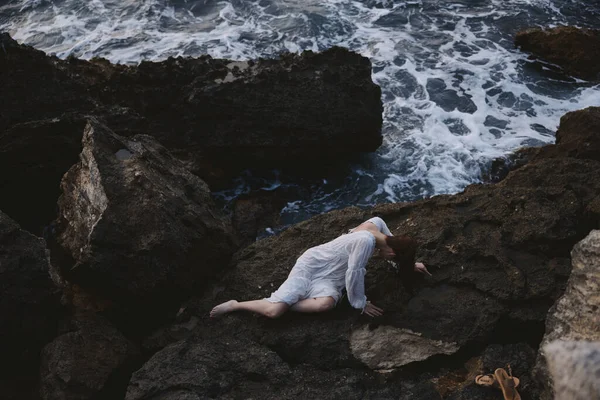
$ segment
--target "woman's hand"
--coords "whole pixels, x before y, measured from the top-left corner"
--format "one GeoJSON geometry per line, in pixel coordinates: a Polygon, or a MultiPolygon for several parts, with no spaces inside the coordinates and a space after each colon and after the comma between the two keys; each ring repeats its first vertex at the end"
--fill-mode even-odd
{"type": "Polygon", "coordinates": [[[418,272],[432,276],[432,275],[427,269],[424,264],[420,263],[415,263],[414,269],[417,273],[418,272]]]}
{"type": "Polygon", "coordinates": [[[380,308],[372,304],[370,303],[372,302],[367,302],[366,306],[363,309],[363,313],[364,313],[372,317],[381,316],[383,313],[383,309],[380,308]]]}

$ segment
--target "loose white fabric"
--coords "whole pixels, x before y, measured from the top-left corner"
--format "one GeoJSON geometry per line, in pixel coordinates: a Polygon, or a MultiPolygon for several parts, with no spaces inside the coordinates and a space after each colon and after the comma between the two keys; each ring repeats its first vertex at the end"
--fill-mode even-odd
{"type": "MultiPolygon", "coordinates": [[[[329,242],[309,249],[300,256],[285,282],[266,300],[273,302],[282,302],[292,305],[301,300],[308,298],[332,296],[338,302],[341,296],[342,290],[346,288],[349,302],[354,308],[363,309],[367,303],[364,286],[365,267],[375,248],[376,238],[370,231],[351,232],[329,242]]],[[[391,233],[383,220],[379,216],[366,221],[375,224],[382,233],[391,236],[391,233]]]]}
{"type": "Polygon", "coordinates": [[[393,235],[386,224],[382,218],[378,217],[374,217],[366,221],[374,224],[378,227],[379,231],[388,236],[393,236],[393,235]]]}

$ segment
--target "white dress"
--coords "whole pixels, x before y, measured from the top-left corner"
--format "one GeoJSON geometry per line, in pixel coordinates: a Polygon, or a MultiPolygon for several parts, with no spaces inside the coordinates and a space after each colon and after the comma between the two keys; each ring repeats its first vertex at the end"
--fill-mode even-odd
{"type": "MultiPolygon", "coordinates": [[[[363,309],[367,303],[364,285],[365,267],[375,248],[376,240],[372,233],[364,230],[355,232],[352,231],[324,244],[308,249],[297,260],[286,281],[266,300],[274,303],[283,302],[291,306],[301,300],[309,298],[332,296],[338,302],[342,294],[342,290],[346,288],[349,302],[354,308],[363,309]]],[[[389,236],[393,236],[384,221],[377,216],[366,221],[375,224],[381,232],[389,236]]]]}

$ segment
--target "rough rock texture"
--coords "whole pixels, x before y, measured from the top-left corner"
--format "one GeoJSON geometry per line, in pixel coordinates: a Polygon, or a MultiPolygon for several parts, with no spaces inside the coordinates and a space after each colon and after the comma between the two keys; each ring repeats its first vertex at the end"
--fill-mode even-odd
{"type": "Polygon", "coordinates": [[[549,343],[544,346],[544,352],[546,356],[548,364],[548,368],[552,376],[553,384],[555,395],[554,400],[596,400],[600,399],[600,341],[591,342],[589,341],[569,341],[557,340],[549,343]]]}
{"type": "Polygon", "coordinates": [[[419,334],[406,329],[400,329],[387,326],[381,326],[371,329],[366,325],[353,331],[350,337],[350,344],[353,355],[373,370],[384,370],[397,368],[413,362],[424,360],[435,354],[453,354],[460,348],[454,343],[446,343],[442,341],[424,338],[419,334]]]}
{"type": "Polygon", "coordinates": [[[521,148],[505,157],[494,160],[489,170],[484,175],[485,181],[496,183],[504,179],[511,170],[515,170],[525,165],[533,159],[569,157],[583,159],[600,160],[600,118],[600,107],[590,107],[583,110],[568,113],[561,117],[559,129],[557,130],[555,144],[538,147],[521,148]]]}
{"type": "Polygon", "coordinates": [[[261,346],[243,334],[234,337],[220,338],[195,337],[175,343],[158,352],[139,370],[134,373],[127,391],[126,400],[181,400],[257,398],[264,399],[305,399],[309,398],[328,399],[396,399],[400,400],[417,399],[440,399],[431,383],[410,381],[395,382],[360,371],[348,369],[325,372],[301,365],[291,366],[273,351],[261,346]]]}
{"type": "Polygon", "coordinates": [[[60,180],[65,172],[76,162],[81,151],[81,137],[86,121],[82,117],[70,115],[57,116],[56,118],[17,124],[5,130],[0,129],[0,185],[2,192],[0,199],[0,209],[19,222],[22,227],[35,234],[41,235],[43,228],[56,217],[56,201],[60,194],[60,180]]]}
{"type": "Polygon", "coordinates": [[[110,385],[118,386],[118,380],[119,368],[123,368],[137,353],[135,346],[130,342],[107,321],[99,316],[91,315],[81,315],[74,318],[71,322],[67,332],[58,337],[44,348],[40,370],[41,380],[40,397],[45,400],[85,400],[93,398],[114,398],[110,392],[115,389],[110,385]]]}
{"type": "MultiPolygon", "coordinates": [[[[554,341],[577,341],[581,340],[592,341],[600,341],[600,230],[594,230],[572,250],[572,270],[565,293],[556,303],[549,312],[546,322],[546,333],[543,339],[536,367],[536,376],[542,383],[543,391],[540,396],[541,400],[553,399],[551,374],[549,376],[545,363],[545,346],[554,341]]],[[[554,347],[557,352],[554,357],[558,356],[566,350],[558,349],[554,347]]]]}
{"type": "Polygon", "coordinates": [[[194,288],[202,286],[206,280],[223,271],[235,246],[230,226],[214,209],[207,184],[187,171],[181,163],[151,137],[140,135],[127,140],[116,135],[92,118],[85,129],[80,162],[73,166],[63,178],[61,185],[63,193],[59,200],[60,213],[56,228],[56,242],[75,261],[72,268],[63,268],[62,274],[66,279],[115,302],[115,310],[123,312],[136,321],[159,318],[162,314],[176,310],[179,301],[194,288]]]}
{"type": "Polygon", "coordinates": [[[0,33],[0,65],[0,82],[3,89],[2,94],[2,112],[0,116],[0,132],[14,125],[27,122],[56,118],[68,111],[77,111],[84,112],[91,111],[96,105],[91,97],[87,95],[81,96],[85,91],[81,83],[76,81],[69,71],[69,62],[62,61],[54,57],[48,57],[42,52],[25,45],[20,45],[6,33],[0,33]]]}
{"type": "Polygon", "coordinates": [[[142,341],[143,350],[149,354],[153,354],[170,344],[187,338],[192,335],[200,322],[199,318],[193,315],[188,321],[177,321],[171,325],[164,326],[151,333],[151,334],[142,341]]]}
{"type": "MultiPolygon", "coordinates": [[[[165,399],[168,392],[187,392],[191,399],[203,397],[193,396],[194,392],[212,398],[218,398],[225,393],[230,393],[233,389],[239,396],[250,392],[250,388],[243,387],[247,385],[258,387],[266,382],[283,388],[290,375],[290,368],[273,352],[259,346],[244,338],[233,338],[229,340],[220,340],[216,338],[211,341],[181,341],[167,347],[154,355],[141,369],[134,373],[125,398],[131,400],[150,398],[161,393],[165,399]],[[244,348],[243,352],[233,352],[229,350],[233,348],[244,348]],[[177,386],[176,391],[171,386],[177,386]]],[[[169,394],[169,398],[186,398],[181,395],[169,394]]]]}
{"type": "Polygon", "coordinates": [[[380,88],[371,82],[371,66],[368,59],[340,48],[334,48],[318,55],[307,51],[303,56],[287,55],[278,60],[260,60],[256,62],[238,63],[204,57],[198,60],[172,59],[159,64],[142,63],[137,70],[125,70],[116,79],[102,84],[111,88],[107,102],[125,104],[143,116],[160,111],[148,130],[170,149],[179,149],[186,153],[197,151],[190,158],[197,163],[200,173],[205,165],[227,169],[244,169],[248,167],[289,167],[301,172],[320,170],[324,166],[338,163],[339,159],[374,150],[381,144],[382,106],[380,88]],[[130,88],[142,87],[149,80],[153,83],[141,91],[130,93],[130,88]],[[179,80],[178,85],[173,85],[173,75],[179,80]]]}
{"type": "Polygon", "coordinates": [[[55,335],[57,325],[61,315],[60,295],[50,276],[50,265],[44,240],[24,231],[12,220],[0,211],[0,352],[2,359],[0,366],[0,380],[12,380],[15,376],[21,378],[36,370],[36,364],[41,348],[55,335]]]}
{"type": "Polygon", "coordinates": [[[555,144],[539,148],[539,153],[538,158],[542,158],[570,157],[582,159],[589,159],[600,161],[600,131],[598,128],[600,125],[600,107],[590,107],[583,110],[568,113],[561,117],[559,129],[557,131],[555,144]]]}
{"type": "Polygon", "coordinates": [[[188,159],[202,177],[217,182],[227,173],[251,167],[288,167],[303,175],[365,152],[374,151],[381,143],[382,106],[380,88],[371,81],[371,65],[367,58],[341,48],[334,48],[318,54],[308,51],[300,55],[283,55],[279,59],[236,62],[208,57],[169,59],[160,63],[143,62],[138,66],[113,65],[102,59],[86,61],[73,58],[63,61],[17,43],[4,33],[0,37],[0,43],[5,50],[0,54],[0,85],[3,89],[3,108],[0,117],[0,132],[16,124],[57,117],[66,112],[97,115],[120,135],[147,134],[155,137],[169,149],[188,159]]]}
{"type": "MultiPolygon", "coordinates": [[[[563,292],[570,272],[570,251],[598,222],[600,183],[600,161],[586,157],[576,158],[581,152],[559,154],[559,145],[554,157],[533,156],[530,162],[513,171],[497,185],[473,185],[455,196],[439,196],[409,204],[386,204],[365,211],[353,207],[320,215],[291,227],[276,236],[261,240],[237,253],[232,262],[233,269],[202,296],[187,303],[180,318],[201,318],[190,340],[206,344],[206,351],[223,351],[210,341],[215,338],[228,344],[243,336],[270,354],[274,352],[299,375],[306,369],[318,370],[333,391],[346,386],[334,378],[342,371],[349,376],[365,371],[359,381],[379,375],[369,369],[396,369],[384,378],[398,384],[415,380],[433,385],[434,392],[417,398],[453,398],[467,400],[501,398],[501,393],[474,386],[472,373],[464,371],[464,358],[481,357],[481,349],[489,343],[501,343],[507,346],[522,342],[537,346],[543,336],[545,319],[549,308],[563,292]],[[431,270],[433,277],[402,276],[387,262],[375,258],[369,262],[366,280],[367,297],[386,311],[382,318],[371,319],[350,308],[345,299],[334,310],[320,315],[286,314],[276,321],[241,313],[210,321],[206,315],[215,304],[229,299],[250,300],[267,296],[284,281],[296,258],[308,248],[334,238],[373,215],[382,216],[392,231],[416,237],[421,244],[418,256],[431,270]],[[401,337],[408,330],[420,336],[410,348],[380,345],[390,351],[369,351],[380,332],[401,337]]],[[[534,392],[530,376],[533,354],[531,349],[517,347],[491,352],[484,357],[486,365],[468,371],[483,373],[510,363],[523,383],[523,398],[530,398],[534,392]]],[[[570,115],[581,119],[580,128],[587,120],[590,128],[570,132],[561,126],[565,142],[571,133],[595,145],[596,109],[591,108],[570,115]]],[[[246,397],[282,397],[277,383],[265,381],[259,392],[247,387],[246,397]]],[[[306,384],[290,381],[288,390],[301,390],[306,384]]],[[[180,387],[169,377],[165,386],[171,392],[180,387]]],[[[195,396],[210,396],[203,388],[195,388],[195,396]]],[[[231,352],[243,352],[244,344],[231,346],[231,352]]]]}
{"type": "Polygon", "coordinates": [[[600,30],[584,29],[563,26],[544,30],[536,28],[518,32],[515,38],[515,45],[524,51],[529,52],[540,58],[560,66],[569,74],[587,80],[600,80],[600,30]]]}

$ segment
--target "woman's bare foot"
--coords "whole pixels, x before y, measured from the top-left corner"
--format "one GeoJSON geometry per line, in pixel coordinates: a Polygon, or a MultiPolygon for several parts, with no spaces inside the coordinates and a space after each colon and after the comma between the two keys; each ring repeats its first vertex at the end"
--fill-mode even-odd
{"type": "Polygon", "coordinates": [[[216,306],[211,310],[210,315],[211,318],[218,317],[226,314],[230,312],[234,311],[234,307],[239,303],[235,300],[231,300],[226,302],[225,302],[216,306]]]}

